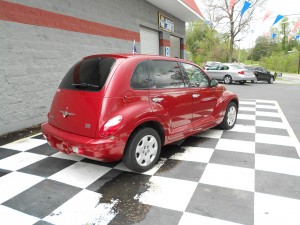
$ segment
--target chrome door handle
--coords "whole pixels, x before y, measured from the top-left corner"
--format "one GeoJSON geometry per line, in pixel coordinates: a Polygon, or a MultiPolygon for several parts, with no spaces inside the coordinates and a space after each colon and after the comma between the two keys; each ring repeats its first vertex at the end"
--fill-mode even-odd
{"type": "Polygon", "coordinates": [[[152,101],[156,103],[161,102],[162,102],[164,98],[156,97],[158,98],[153,98],[152,101]]]}
{"type": "Polygon", "coordinates": [[[200,94],[193,94],[192,97],[195,98],[201,97],[200,96],[200,94]]]}

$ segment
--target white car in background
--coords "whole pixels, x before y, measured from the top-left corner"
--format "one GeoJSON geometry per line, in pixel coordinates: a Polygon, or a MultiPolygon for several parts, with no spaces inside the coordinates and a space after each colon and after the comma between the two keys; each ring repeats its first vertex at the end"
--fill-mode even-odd
{"type": "Polygon", "coordinates": [[[226,84],[230,84],[233,82],[240,82],[238,83],[243,84],[248,81],[255,82],[256,78],[253,72],[249,71],[241,66],[237,64],[229,63],[224,63],[222,64],[218,64],[218,65],[207,68],[205,71],[210,77],[215,79],[219,81],[223,81],[226,84]]]}

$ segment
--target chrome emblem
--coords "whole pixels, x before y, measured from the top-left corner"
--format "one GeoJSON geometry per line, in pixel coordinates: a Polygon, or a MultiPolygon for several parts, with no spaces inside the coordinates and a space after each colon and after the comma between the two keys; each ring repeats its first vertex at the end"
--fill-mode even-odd
{"type": "Polygon", "coordinates": [[[69,111],[65,111],[59,110],[59,113],[60,111],[65,119],[66,117],[76,115],[76,114],[68,112],[69,111]]]}

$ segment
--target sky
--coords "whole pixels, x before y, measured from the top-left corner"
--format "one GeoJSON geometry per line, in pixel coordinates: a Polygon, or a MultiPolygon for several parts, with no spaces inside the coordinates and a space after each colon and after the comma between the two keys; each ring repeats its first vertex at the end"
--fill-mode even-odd
{"type": "MultiPolygon", "coordinates": [[[[300,0],[265,0],[264,7],[256,10],[255,17],[257,19],[252,22],[249,32],[246,36],[240,43],[240,48],[251,48],[255,41],[258,36],[260,36],[269,31],[277,15],[289,15],[289,21],[300,21],[300,0]],[[263,18],[269,9],[272,13],[270,16],[270,18],[263,22],[263,18]],[[291,15],[296,14],[298,15],[291,15]]],[[[201,7],[205,7],[201,3],[202,0],[195,0],[199,7],[201,12],[201,7]]],[[[279,23],[274,25],[275,27],[279,26],[279,23]]]]}

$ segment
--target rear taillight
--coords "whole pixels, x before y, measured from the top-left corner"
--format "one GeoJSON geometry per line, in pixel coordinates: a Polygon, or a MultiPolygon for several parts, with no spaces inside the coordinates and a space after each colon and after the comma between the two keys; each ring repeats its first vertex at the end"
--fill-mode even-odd
{"type": "Polygon", "coordinates": [[[103,126],[100,131],[100,135],[103,137],[109,137],[115,134],[115,133],[121,126],[123,122],[124,117],[122,116],[124,115],[119,115],[117,116],[116,116],[107,121],[103,126]]]}
{"type": "Polygon", "coordinates": [[[244,71],[240,71],[237,73],[242,74],[244,75],[246,73],[244,71]]]}

